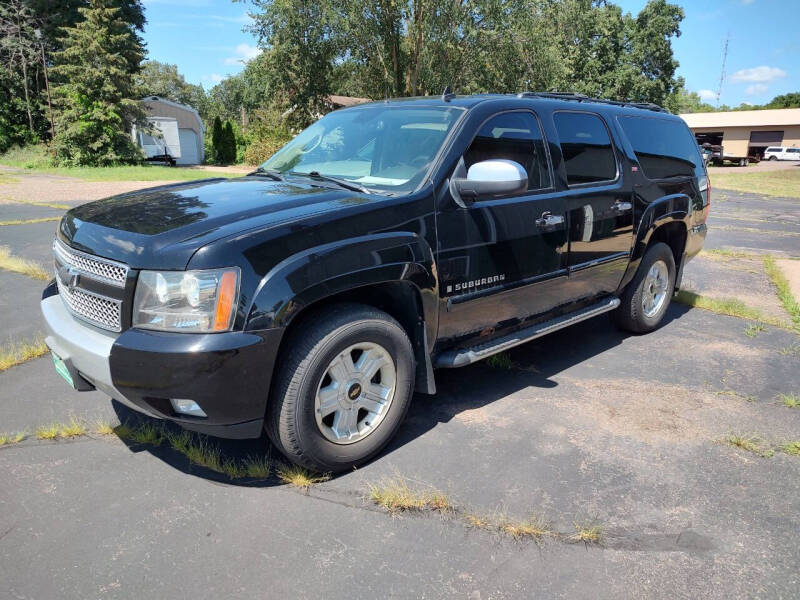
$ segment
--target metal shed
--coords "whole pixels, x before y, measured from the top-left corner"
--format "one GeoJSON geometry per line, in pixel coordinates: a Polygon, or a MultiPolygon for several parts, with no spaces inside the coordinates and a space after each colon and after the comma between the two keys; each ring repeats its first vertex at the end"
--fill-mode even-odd
{"type": "Polygon", "coordinates": [[[180,165],[190,165],[203,163],[204,157],[204,134],[205,130],[203,122],[197,111],[192,107],[184,105],[156,96],[149,96],[143,99],[144,109],[149,119],[175,120],[177,122],[180,151],[180,157],[175,161],[180,165]]]}

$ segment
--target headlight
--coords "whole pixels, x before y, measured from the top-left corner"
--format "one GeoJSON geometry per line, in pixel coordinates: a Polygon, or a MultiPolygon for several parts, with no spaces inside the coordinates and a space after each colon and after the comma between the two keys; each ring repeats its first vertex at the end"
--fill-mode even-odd
{"type": "Polygon", "coordinates": [[[132,325],[136,327],[169,331],[192,332],[205,332],[228,331],[233,327],[238,297],[239,283],[239,269],[182,271],[143,271],[139,273],[134,301],[132,325]]]}

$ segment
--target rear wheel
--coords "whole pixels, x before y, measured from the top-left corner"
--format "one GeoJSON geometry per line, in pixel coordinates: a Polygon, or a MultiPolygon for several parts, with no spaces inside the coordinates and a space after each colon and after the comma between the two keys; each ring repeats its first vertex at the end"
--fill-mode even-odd
{"type": "Polygon", "coordinates": [[[774,156],[770,156],[769,160],[772,161],[776,161],[777,159],[777,157],[773,155],[774,156]]]}
{"type": "Polygon", "coordinates": [[[675,263],[671,248],[667,244],[658,242],[647,250],[633,279],[628,285],[621,296],[621,305],[612,313],[612,317],[619,328],[636,333],[646,333],[658,327],[670,303],[675,283],[675,263]]]}
{"type": "Polygon", "coordinates": [[[302,323],[289,340],[269,404],[266,425],[268,435],[281,452],[292,462],[317,471],[343,471],[367,461],[378,453],[394,435],[402,422],[410,404],[413,388],[414,361],[411,343],[402,327],[390,315],[371,307],[355,304],[341,304],[318,312],[302,323]]]}

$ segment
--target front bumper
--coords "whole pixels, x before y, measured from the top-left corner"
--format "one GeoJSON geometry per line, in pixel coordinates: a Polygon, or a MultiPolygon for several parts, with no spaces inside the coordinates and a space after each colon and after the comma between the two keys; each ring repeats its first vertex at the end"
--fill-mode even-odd
{"type": "Polygon", "coordinates": [[[73,317],[58,294],[50,295],[46,291],[40,304],[47,332],[46,343],[67,365],[78,389],[97,389],[139,412],[178,423],[184,428],[220,437],[235,438],[251,438],[261,436],[273,369],[283,329],[274,329],[252,332],[235,332],[208,334],[186,334],[129,329],[120,334],[101,331],[73,317]],[[192,399],[201,407],[208,417],[201,418],[178,414],[173,409],[169,399],[192,399]]]}

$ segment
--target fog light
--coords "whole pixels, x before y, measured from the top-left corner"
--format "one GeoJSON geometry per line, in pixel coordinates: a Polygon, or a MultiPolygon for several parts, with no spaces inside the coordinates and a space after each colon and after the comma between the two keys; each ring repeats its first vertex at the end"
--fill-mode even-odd
{"type": "Polygon", "coordinates": [[[206,414],[195,401],[187,399],[171,399],[170,401],[173,408],[177,413],[198,417],[206,417],[206,414]]]}

